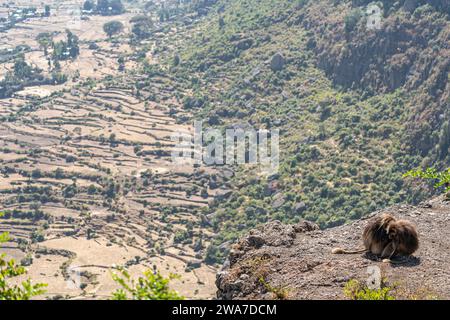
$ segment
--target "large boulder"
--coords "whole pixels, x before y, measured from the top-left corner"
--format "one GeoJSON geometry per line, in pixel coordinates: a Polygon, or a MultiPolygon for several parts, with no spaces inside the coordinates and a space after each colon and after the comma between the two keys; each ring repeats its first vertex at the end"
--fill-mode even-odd
{"type": "Polygon", "coordinates": [[[275,71],[280,71],[284,68],[286,61],[286,60],[282,54],[280,53],[276,53],[272,58],[270,64],[272,71],[277,72],[275,71]]]}

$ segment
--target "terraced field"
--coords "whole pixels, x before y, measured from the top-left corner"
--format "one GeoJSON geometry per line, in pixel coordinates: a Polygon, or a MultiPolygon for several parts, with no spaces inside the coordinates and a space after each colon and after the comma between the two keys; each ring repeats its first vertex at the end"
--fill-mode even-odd
{"type": "MultiPolygon", "coordinates": [[[[208,222],[202,211],[218,191],[217,187],[226,179],[222,173],[210,168],[176,165],[170,158],[175,145],[171,140],[172,132],[189,132],[192,128],[179,122],[179,118],[188,119],[190,115],[181,109],[179,99],[174,96],[171,79],[163,76],[152,77],[151,84],[138,90],[134,84],[147,79],[134,71],[136,64],[131,58],[126,58],[125,72],[118,72],[117,56],[131,57],[136,49],[129,46],[126,37],[116,39],[114,43],[109,42],[100,28],[109,17],[90,16],[77,34],[80,38],[80,55],[76,60],[64,62],[62,69],[71,76],[65,84],[45,87],[27,88],[10,98],[0,100],[0,210],[7,214],[0,220],[0,232],[9,232],[13,240],[1,249],[28,267],[28,275],[33,281],[48,283],[47,297],[84,298],[106,298],[115,287],[110,274],[115,265],[126,265],[134,276],[146,269],[156,268],[164,274],[175,273],[181,275],[181,280],[174,280],[174,288],[187,297],[208,298],[214,294],[215,269],[202,263],[211,234],[205,226],[208,222]],[[95,38],[98,48],[90,50],[87,44],[95,38]]],[[[34,36],[15,28],[2,35],[0,46],[5,47],[13,39],[19,44],[34,38],[35,33],[55,29],[63,17],[56,15],[28,22],[26,27],[34,36]]],[[[26,54],[26,60],[38,65],[45,60],[36,43],[30,40],[32,50],[26,54]]],[[[126,22],[131,17],[127,14],[113,17],[126,22]]],[[[148,55],[155,64],[159,56],[148,55]]]]}

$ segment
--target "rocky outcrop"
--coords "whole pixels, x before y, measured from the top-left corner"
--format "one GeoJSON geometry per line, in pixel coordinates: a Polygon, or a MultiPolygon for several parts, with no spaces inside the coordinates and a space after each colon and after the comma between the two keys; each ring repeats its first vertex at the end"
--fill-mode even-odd
{"type": "Polygon", "coordinates": [[[443,198],[438,198],[417,206],[400,205],[376,212],[368,217],[343,226],[320,231],[316,225],[305,221],[296,225],[285,225],[278,221],[273,221],[251,232],[232,247],[229,257],[221,270],[217,275],[217,298],[222,299],[274,299],[278,288],[284,290],[286,299],[344,299],[343,288],[348,281],[353,279],[364,281],[368,278],[368,266],[377,266],[390,283],[396,283],[396,295],[397,299],[428,298],[450,299],[450,203],[443,198]],[[343,255],[332,255],[331,250],[336,247],[362,248],[361,233],[369,218],[385,212],[391,213],[397,217],[409,220],[417,225],[420,235],[420,248],[413,256],[405,259],[401,265],[384,263],[375,257],[367,254],[343,255]]]}

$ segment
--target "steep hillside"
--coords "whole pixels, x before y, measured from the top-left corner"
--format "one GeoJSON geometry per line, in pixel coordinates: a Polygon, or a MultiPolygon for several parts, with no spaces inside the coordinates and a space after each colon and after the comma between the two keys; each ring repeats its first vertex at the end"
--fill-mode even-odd
{"type": "MultiPolygon", "coordinates": [[[[216,245],[233,239],[246,230],[270,219],[295,222],[302,218],[318,223],[322,227],[332,227],[353,219],[358,219],[375,210],[404,201],[416,203],[432,194],[433,190],[412,184],[401,177],[404,172],[421,165],[447,166],[449,162],[448,156],[449,50],[448,2],[424,1],[398,1],[395,5],[385,2],[380,30],[367,29],[366,1],[280,1],[230,0],[217,2],[207,15],[191,28],[181,43],[168,57],[177,56],[181,62],[170,69],[170,73],[192,91],[191,95],[183,98],[185,110],[189,110],[212,126],[226,127],[237,123],[258,128],[281,129],[281,165],[279,174],[269,177],[260,176],[256,168],[238,167],[230,184],[234,191],[227,199],[220,199],[210,209],[207,218],[218,234],[216,245]],[[281,62],[273,65],[279,57],[281,62]]],[[[220,258],[223,251],[211,246],[209,253],[213,261],[220,258]]]]}
{"type": "Polygon", "coordinates": [[[302,222],[291,226],[275,221],[250,232],[248,236],[242,238],[234,247],[223,269],[217,276],[218,299],[345,299],[349,297],[344,294],[344,288],[355,281],[365,283],[373,274],[368,274],[368,267],[379,268],[381,276],[385,278],[384,285],[391,289],[390,296],[396,299],[448,299],[450,290],[449,274],[450,260],[449,252],[450,244],[450,204],[441,198],[422,203],[419,207],[399,205],[375,213],[367,218],[386,212],[390,213],[399,218],[408,219],[418,226],[420,237],[420,248],[413,256],[405,260],[405,264],[392,264],[384,263],[367,254],[343,255],[332,255],[331,250],[336,247],[353,248],[362,247],[361,234],[368,220],[362,219],[346,225],[321,231],[312,223],[302,222]]]}
{"type": "Polygon", "coordinates": [[[327,6],[318,1],[299,16],[297,22],[309,31],[313,37],[309,41],[318,58],[318,64],[332,80],[334,84],[346,88],[356,89],[368,95],[374,95],[402,89],[411,92],[409,103],[412,108],[405,136],[412,152],[431,156],[428,160],[445,159],[448,155],[448,115],[446,111],[448,106],[450,90],[448,76],[450,65],[450,32],[448,20],[449,6],[448,1],[400,1],[395,3],[388,1],[384,3],[384,16],[382,20],[382,27],[378,30],[367,30],[367,19],[363,18],[364,8],[359,5],[372,3],[369,1],[353,1],[360,4],[343,16],[344,24],[341,17],[337,18],[336,11],[331,6],[327,6]]]}

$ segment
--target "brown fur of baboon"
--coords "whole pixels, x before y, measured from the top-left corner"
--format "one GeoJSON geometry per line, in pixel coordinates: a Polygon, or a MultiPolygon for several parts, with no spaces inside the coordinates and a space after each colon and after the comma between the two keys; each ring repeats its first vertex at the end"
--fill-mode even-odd
{"type": "Polygon", "coordinates": [[[419,247],[419,239],[417,230],[415,226],[410,222],[406,220],[398,220],[388,225],[387,232],[391,241],[391,252],[386,252],[384,258],[390,253],[389,257],[398,256],[396,255],[405,256],[409,256],[413,254],[419,247]]]}
{"type": "Polygon", "coordinates": [[[363,242],[366,249],[369,252],[376,255],[381,256],[386,247],[391,241],[387,232],[388,226],[394,222],[395,222],[395,218],[389,214],[384,214],[371,220],[370,220],[363,233],[363,242]]]}
{"type": "Polygon", "coordinates": [[[345,250],[341,248],[336,248],[332,250],[332,254],[354,254],[358,253],[369,252],[382,258],[391,258],[398,255],[403,256],[408,256],[414,253],[419,247],[418,233],[416,228],[411,222],[404,220],[396,220],[391,214],[381,214],[383,215],[371,219],[365,228],[362,236],[365,249],[352,251],[345,250]]]}

